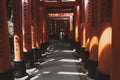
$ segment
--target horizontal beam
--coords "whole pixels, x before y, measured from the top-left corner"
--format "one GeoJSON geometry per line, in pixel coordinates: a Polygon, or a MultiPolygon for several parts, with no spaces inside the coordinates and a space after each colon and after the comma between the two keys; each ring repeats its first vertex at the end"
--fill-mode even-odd
{"type": "Polygon", "coordinates": [[[47,10],[47,13],[74,13],[74,10],[47,10]]]}
{"type": "Polygon", "coordinates": [[[61,7],[67,6],[65,7],[70,6],[76,6],[80,3],[76,2],[46,2],[40,1],[40,6],[50,7],[54,7],[63,6],[61,7]]]}
{"type": "Polygon", "coordinates": [[[67,16],[63,16],[65,17],[49,17],[49,20],[69,20],[69,17],[67,16]]]}

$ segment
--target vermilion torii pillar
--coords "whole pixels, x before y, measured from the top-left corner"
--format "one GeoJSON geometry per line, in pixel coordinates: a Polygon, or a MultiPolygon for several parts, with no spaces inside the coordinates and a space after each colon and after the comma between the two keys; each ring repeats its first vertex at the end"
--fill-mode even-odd
{"type": "Polygon", "coordinates": [[[32,11],[31,9],[32,13],[32,26],[31,30],[32,38],[32,49],[34,53],[35,57],[34,56],[36,62],[39,57],[40,59],[40,46],[39,37],[40,39],[39,34],[39,24],[38,26],[39,20],[39,16],[37,15],[41,15],[39,13],[39,0],[32,0],[32,11]]]}
{"type": "Polygon", "coordinates": [[[47,36],[48,38],[47,33],[47,27],[46,22],[47,16],[46,11],[46,7],[44,5],[43,9],[43,13],[42,11],[43,15],[42,17],[43,23],[43,31],[42,29],[43,33],[43,42],[47,42],[47,36]]]}
{"type": "Polygon", "coordinates": [[[23,46],[22,42],[23,44],[22,31],[22,1],[20,0],[13,0],[13,5],[14,3],[13,8],[13,14],[14,28],[14,54],[15,52],[14,61],[14,73],[15,77],[22,77],[26,75],[26,70],[25,63],[23,55],[23,46]]]}
{"type": "Polygon", "coordinates": [[[110,80],[111,66],[111,61],[112,45],[112,0],[98,0],[98,19],[99,33],[99,37],[98,52],[98,69],[97,73],[96,80],[110,80]]]}
{"type": "Polygon", "coordinates": [[[22,18],[23,22],[22,20],[23,34],[23,50],[25,57],[26,64],[26,68],[33,68],[34,66],[34,55],[32,51],[32,47],[31,36],[31,24],[32,26],[31,19],[31,0],[22,0],[22,18]]]}
{"type": "Polygon", "coordinates": [[[40,43],[42,42],[42,38],[40,36],[42,35],[40,29],[41,31],[40,26],[41,24],[40,15],[42,12],[40,10],[40,0],[37,0],[36,5],[37,6],[36,9],[37,9],[36,12],[36,23],[37,27],[36,32],[37,33],[36,46],[40,52],[41,44],[40,43]]]}
{"type": "MultiPolygon", "coordinates": [[[[41,54],[44,54],[46,51],[49,44],[48,45],[48,41],[47,28],[46,21],[47,17],[46,8],[45,6],[41,5],[39,8],[40,13],[39,20],[40,18],[39,30],[40,34],[40,38],[39,38],[41,43],[42,40],[41,47],[41,54]]],[[[40,3],[42,4],[42,2],[40,3]]]]}
{"type": "Polygon", "coordinates": [[[80,16],[80,6],[78,4],[75,8],[75,41],[78,42],[79,42],[79,28],[80,16]]]}
{"type": "Polygon", "coordinates": [[[113,0],[112,4],[113,2],[112,7],[113,7],[112,10],[113,8],[112,13],[112,23],[113,25],[112,30],[113,28],[112,33],[112,52],[111,59],[112,57],[111,62],[111,80],[119,80],[120,78],[120,74],[119,76],[120,72],[120,10],[117,9],[120,8],[120,0],[113,0]]]}
{"type": "Polygon", "coordinates": [[[39,28],[39,34],[40,32],[39,37],[40,40],[39,40],[41,44],[43,41],[43,19],[42,21],[43,13],[43,7],[41,5],[39,8],[39,21],[40,19],[39,28]]]}
{"type": "Polygon", "coordinates": [[[47,40],[48,35],[47,37],[47,32],[46,19],[47,19],[46,8],[45,6],[40,6],[40,10],[39,8],[40,12],[40,24],[41,22],[40,27],[40,33],[42,30],[42,36],[41,34],[42,40],[42,42],[46,42],[47,40]]]}
{"type": "Polygon", "coordinates": [[[10,49],[9,40],[8,31],[7,20],[6,5],[6,0],[0,0],[0,13],[1,11],[0,18],[0,79],[3,80],[14,80],[12,67],[11,64],[10,49]]]}
{"type": "Polygon", "coordinates": [[[36,4],[37,0],[32,0],[32,5],[31,6],[32,10],[31,8],[32,16],[31,14],[32,18],[32,26],[31,30],[32,38],[32,49],[35,49],[36,47],[36,43],[37,33],[36,32],[37,28],[37,24],[36,19],[37,21],[36,17],[37,19],[37,14],[36,16],[37,12],[36,14],[37,10],[36,12],[37,8],[36,10],[37,6],[36,4]]]}
{"type": "Polygon", "coordinates": [[[97,0],[89,0],[88,4],[89,2],[88,7],[88,23],[87,21],[88,26],[88,30],[87,35],[88,35],[90,39],[90,43],[89,47],[88,51],[89,49],[89,53],[88,66],[88,76],[92,78],[95,78],[95,75],[98,64],[98,32],[99,28],[97,22],[98,22],[97,18],[98,14],[97,16],[98,11],[96,10],[98,10],[97,5],[98,7],[97,3],[98,4],[97,0]]]}

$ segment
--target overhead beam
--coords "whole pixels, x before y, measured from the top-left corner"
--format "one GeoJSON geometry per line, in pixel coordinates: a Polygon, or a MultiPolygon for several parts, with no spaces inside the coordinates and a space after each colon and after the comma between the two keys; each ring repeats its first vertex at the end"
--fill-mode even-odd
{"type": "Polygon", "coordinates": [[[64,6],[62,7],[67,6],[65,7],[70,6],[75,6],[80,4],[77,2],[46,2],[40,1],[40,6],[51,7],[53,7],[64,6]]]}
{"type": "Polygon", "coordinates": [[[46,12],[51,13],[73,13],[75,11],[73,10],[49,10],[46,12]]]}

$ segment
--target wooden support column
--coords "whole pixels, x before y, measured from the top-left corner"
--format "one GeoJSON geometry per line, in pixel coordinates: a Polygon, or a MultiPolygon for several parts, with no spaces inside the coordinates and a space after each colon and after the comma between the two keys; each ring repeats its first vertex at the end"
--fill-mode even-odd
{"type": "Polygon", "coordinates": [[[43,41],[43,22],[42,18],[43,14],[43,7],[41,5],[39,8],[39,16],[40,14],[39,19],[40,20],[39,27],[39,31],[40,35],[39,33],[40,40],[40,43],[44,42],[43,41]]]}
{"type": "Polygon", "coordinates": [[[42,29],[40,28],[41,22],[40,17],[42,12],[40,10],[40,3],[39,5],[40,1],[38,0],[37,0],[36,5],[37,6],[36,9],[37,9],[36,12],[36,23],[37,27],[36,32],[37,36],[36,34],[37,38],[36,36],[36,41],[37,53],[36,58],[39,60],[41,57],[41,47],[42,39],[42,35],[41,37],[42,33],[41,34],[42,30],[41,32],[42,29]]]}
{"type": "Polygon", "coordinates": [[[7,19],[6,4],[6,0],[0,0],[0,13],[1,11],[0,18],[0,79],[3,80],[9,80],[7,79],[12,80],[14,80],[13,72],[11,64],[10,48],[9,41],[8,28],[7,23],[7,19]]]}
{"type": "Polygon", "coordinates": [[[79,54],[80,47],[79,36],[80,38],[79,33],[79,29],[80,25],[79,27],[80,23],[79,24],[80,20],[80,6],[78,5],[73,8],[75,8],[74,11],[75,9],[74,13],[74,17],[75,23],[74,21],[75,25],[75,41],[74,45],[75,43],[76,52],[79,54]]]}
{"type": "Polygon", "coordinates": [[[83,33],[82,31],[83,36],[82,34],[83,39],[82,37],[83,41],[82,39],[83,45],[81,45],[87,49],[85,50],[89,50],[89,47],[90,39],[87,34],[87,30],[88,26],[87,21],[88,23],[88,4],[89,0],[85,0],[83,1],[84,5],[84,18],[83,29],[82,27],[83,31],[82,29],[83,33]]]}
{"type": "Polygon", "coordinates": [[[33,68],[34,66],[34,55],[32,51],[32,47],[31,34],[31,24],[32,26],[31,17],[31,0],[22,0],[22,12],[23,24],[22,22],[23,26],[22,24],[23,30],[23,50],[25,58],[26,64],[26,68],[33,68]]]}
{"type": "Polygon", "coordinates": [[[97,12],[98,8],[97,9],[98,5],[96,4],[98,4],[97,0],[89,0],[88,5],[88,32],[87,32],[90,39],[89,52],[89,56],[88,63],[87,68],[88,66],[88,76],[92,78],[95,78],[96,71],[98,64],[98,33],[99,29],[98,25],[97,21],[98,22],[97,18],[98,14],[98,10],[97,12]]]}
{"type": "MultiPolygon", "coordinates": [[[[89,46],[90,40],[88,32],[89,31],[88,20],[88,8],[89,0],[84,0],[82,1],[83,3],[81,7],[83,6],[83,9],[84,13],[83,11],[84,15],[84,18],[82,19],[84,19],[80,27],[82,34],[82,42],[81,40],[82,44],[82,48],[81,46],[82,50],[81,48],[82,52],[81,54],[82,56],[82,61],[83,61],[85,65],[84,64],[84,68],[88,69],[88,65],[87,62],[88,64],[89,50],[89,46]]],[[[80,16],[83,16],[83,14],[82,15],[80,16]]],[[[81,13],[82,13],[82,12],[81,11],[81,13]]]]}
{"type": "Polygon", "coordinates": [[[36,9],[36,23],[37,27],[36,32],[37,36],[36,41],[36,46],[40,51],[41,43],[40,45],[41,40],[40,35],[42,33],[39,32],[40,26],[40,13],[41,13],[39,9],[40,7],[40,3],[39,5],[40,1],[38,0],[37,0],[36,5],[37,6],[36,9]]]}
{"type": "Polygon", "coordinates": [[[112,0],[98,0],[98,18],[99,22],[98,20],[99,32],[99,37],[98,52],[98,68],[97,73],[96,80],[110,80],[111,64],[111,58],[112,46],[111,48],[112,42],[112,23],[111,25],[112,19],[112,0]]]}
{"type": "Polygon", "coordinates": [[[120,74],[119,76],[120,72],[120,9],[119,11],[120,5],[120,0],[113,0],[112,7],[113,7],[112,10],[113,8],[112,13],[112,27],[113,25],[112,30],[112,52],[111,59],[112,57],[111,64],[111,80],[119,80],[120,78],[120,74]]]}
{"type": "Polygon", "coordinates": [[[79,42],[79,27],[80,15],[80,6],[78,4],[75,8],[75,41],[78,42],[79,42]]]}
{"type": "Polygon", "coordinates": [[[38,23],[40,22],[38,22],[39,18],[38,15],[40,15],[39,12],[39,0],[32,0],[32,26],[31,30],[32,38],[32,49],[34,53],[34,58],[36,62],[40,57],[40,48],[39,35],[39,27],[38,23]]]}
{"type": "Polygon", "coordinates": [[[31,5],[32,9],[32,26],[31,30],[32,38],[32,49],[35,49],[36,47],[36,36],[37,38],[36,34],[38,33],[36,33],[37,27],[36,19],[37,17],[36,13],[37,15],[36,11],[37,9],[35,8],[37,8],[36,4],[36,0],[32,0],[32,7],[31,5]]]}
{"type": "Polygon", "coordinates": [[[38,35],[40,35],[41,49],[41,54],[44,54],[47,50],[48,45],[49,45],[48,41],[47,28],[46,20],[47,16],[46,11],[46,7],[42,6],[41,5],[39,9],[40,13],[39,20],[40,18],[39,30],[40,34],[38,35]]]}
{"type": "Polygon", "coordinates": [[[14,27],[14,54],[15,52],[14,61],[14,68],[15,72],[14,70],[15,77],[22,77],[26,75],[26,71],[25,62],[23,56],[23,46],[22,42],[23,44],[22,31],[22,1],[18,0],[13,0],[13,5],[14,3],[13,8],[13,13],[14,27]]]}
{"type": "Polygon", "coordinates": [[[70,25],[69,23],[70,27],[70,31],[69,38],[71,40],[73,40],[73,16],[71,14],[70,19],[70,25]]]}
{"type": "Polygon", "coordinates": [[[85,34],[82,33],[85,32],[84,27],[83,29],[84,25],[84,0],[81,0],[80,3],[80,25],[79,23],[80,27],[79,30],[80,40],[79,38],[81,46],[81,47],[85,47],[85,41],[83,41],[83,38],[85,40],[84,37],[85,39],[85,34]]]}
{"type": "Polygon", "coordinates": [[[47,40],[47,26],[46,22],[47,16],[46,11],[46,7],[43,7],[43,13],[42,11],[43,15],[42,17],[43,23],[43,42],[46,42],[47,40]]]}

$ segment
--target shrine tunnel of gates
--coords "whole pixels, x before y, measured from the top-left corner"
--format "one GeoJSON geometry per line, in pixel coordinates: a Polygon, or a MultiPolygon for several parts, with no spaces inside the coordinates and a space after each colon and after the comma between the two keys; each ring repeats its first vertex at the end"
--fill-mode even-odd
{"type": "MultiPolygon", "coordinates": [[[[36,66],[41,66],[48,54],[44,54],[50,51],[50,46],[54,44],[55,48],[59,42],[55,42],[53,41],[58,41],[63,42],[59,45],[61,49],[64,46],[66,46],[62,44],[69,44],[69,45],[74,52],[74,54],[77,58],[82,60],[82,62],[80,61],[78,62],[83,64],[84,70],[85,68],[88,72],[87,76],[91,79],[81,79],[84,80],[88,80],[92,79],[97,80],[120,80],[120,67],[120,53],[120,32],[120,9],[119,11],[120,5],[120,0],[0,0],[0,80],[16,80],[16,78],[21,78],[25,76],[29,76],[27,70],[29,69],[36,68],[36,66]],[[62,41],[60,39],[60,33],[61,29],[64,33],[64,37],[62,41]],[[36,64],[36,62],[39,62],[40,64],[36,64]]],[[[64,58],[64,54],[62,57],[64,58]]]]}

